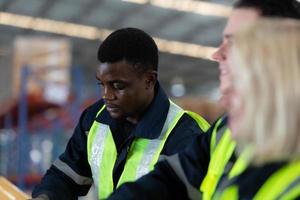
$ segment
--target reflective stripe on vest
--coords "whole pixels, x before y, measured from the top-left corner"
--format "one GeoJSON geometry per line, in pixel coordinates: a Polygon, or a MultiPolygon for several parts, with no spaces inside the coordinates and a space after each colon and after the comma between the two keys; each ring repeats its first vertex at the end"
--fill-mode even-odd
{"type": "Polygon", "coordinates": [[[211,157],[216,147],[216,145],[222,136],[223,136],[224,130],[218,130],[218,129],[220,125],[223,120],[223,117],[221,118],[217,121],[215,126],[214,127],[211,138],[210,145],[210,155],[211,157]]]}
{"type": "MultiPolygon", "coordinates": [[[[265,199],[278,199],[281,195],[281,197],[286,196],[292,191],[295,195],[294,190],[291,191],[290,185],[295,185],[293,186],[299,188],[300,182],[299,184],[300,172],[300,161],[296,161],[289,164],[285,166],[276,172],[270,177],[267,180],[262,186],[257,193],[254,198],[254,200],[265,199]]],[[[298,195],[299,195],[300,191],[298,189],[298,195]]]]}
{"type": "Polygon", "coordinates": [[[183,114],[186,113],[194,119],[200,127],[202,131],[207,131],[210,125],[207,121],[196,113],[189,111],[184,111],[174,103],[170,101],[170,107],[169,112],[160,136],[156,139],[151,140],[145,139],[136,139],[131,146],[131,150],[129,152],[127,161],[122,174],[118,183],[118,186],[126,182],[133,181],[137,179],[151,171],[158,160],[160,154],[169,135],[183,114]],[[141,149],[145,149],[142,155],[139,155],[135,152],[141,152],[140,148],[141,149]],[[136,154],[133,156],[132,154],[136,154]]]}
{"type": "Polygon", "coordinates": [[[172,102],[170,102],[170,106],[167,117],[160,135],[158,138],[150,140],[148,139],[143,139],[139,138],[134,140],[128,155],[127,158],[125,167],[118,183],[118,186],[126,182],[133,181],[139,178],[147,173],[152,170],[159,157],[160,154],[169,135],[177,123],[184,113],[184,111],[178,106],[172,102]]]}
{"type": "Polygon", "coordinates": [[[287,200],[299,198],[300,194],[300,180],[299,180],[300,178],[299,178],[296,186],[294,187],[290,187],[292,188],[288,190],[288,192],[282,194],[282,195],[278,198],[282,200],[287,200]]]}
{"type": "MultiPolygon", "coordinates": [[[[98,191],[98,199],[106,199],[114,189],[113,180],[113,169],[117,156],[117,152],[110,128],[107,125],[94,121],[88,136],[88,158],[91,168],[94,182],[98,191]]],[[[126,163],[118,184],[119,185],[124,182],[133,181],[152,170],[155,163],[156,163],[166,141],[170,133],[184,113],[182,109],[174,103],[170,102],[170,106],[167,117],[160,136],[156,139],[151,140],[147,139],[135,139],[132,144],[128,153],[126,163]]],[[[99,114],[105,107],[104,105],[98,113],[99,114]]]]}
{"type": "MultiPolygon", "coordinates": [[[[97,195],[99,196],[100,192],[102,193],[106,193],[113,190],[113,181],[112,170],[116,159],[117,153],[110,129],[108,125],[98,123],[98,122],[94,121],[89,133],[87,142],[88,160],[91,167],[92,174],[94,183],[97,189],[97,195]],[[106,176],[108,181],[106,183],[99,177],[106,176]],[[106,162],[102,162],[102,160],[106,160],[106,162]]],[[[100,110],[97,115],[101,113],[105,106],[103,106],[100,110]]]]}
{"type": "Polygon", "coordinates": [[[212,196],[215,191],[215,190],[220,178],[224,172],[226,166],[234,151],[236,145],[235,141],[232,140],[230,130],[225,126],[223,127],[217,132],[218,127],[223,119],[222,118],[217,122],[212,134],[211,149],[211,157],[209,165],[207,174],[204,179],[201,185],[200,186],[200,190],[203,194],[203,200],[207,200],[211,199],[212,196]]]}
{"type": "Polygon", "coordinates": [[[196,113],[191,111],[185,111],[185,113],[186,113],[195,120],[202,131],[205,132],[210,128],[210,125],[203,117],[196,113]]]}
{"type": "Polygon", "coordinates": [[[218,191],[216,195],[214,195],[213,199],[216,200],[238,200],[238,187],[235,185],[233,185],[229,187],[221,194],[218,194],[218,191]]]}
{"type": "Polygon", "coordinates": [[[244,172],[247,167],[248,167],[249,163],[250,162],[253,155],[253,149],[249,146],[250,147],[246,147],[241,153],[238,158],[235,162],[230,170],[230,171],[228,175],[228,180],[232,179],[237,176],[244,172]]]}
{"type": "MultiPolygon", "coordinates": [[[[274,200],[276,199],[285,200],[298,198],[300,194],[300,161],[296,161],[289,164],[283,167],[272,174],[260,188],[253,198],[255,200],[262,200],[260,199],[269,200],[274,200]]],[[[235,185],[231,185],[221,192],[214,197],[214,199],[218,199],[222,200],[228,199],[235,200],[239,199],[238,192],[238,187],[235,185]]]]}

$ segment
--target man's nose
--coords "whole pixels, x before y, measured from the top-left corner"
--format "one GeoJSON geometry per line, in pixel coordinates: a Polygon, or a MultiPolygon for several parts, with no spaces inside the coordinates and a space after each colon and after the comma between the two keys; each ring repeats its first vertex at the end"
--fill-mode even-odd
{"type": "Polygon", "coordinates": [[[102,96],[103,99],[106,100],[114,100],[115,96],[113,90],[108,87],[103,87],[102,96]]]}

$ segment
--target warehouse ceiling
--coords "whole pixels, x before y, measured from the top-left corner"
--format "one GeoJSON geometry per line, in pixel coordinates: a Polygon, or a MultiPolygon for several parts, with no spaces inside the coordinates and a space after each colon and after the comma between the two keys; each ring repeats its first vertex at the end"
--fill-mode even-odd
{"type": "MultiPolygon", "coordinates": [[[[160,39],[167,41],[175,41],[184,44],[195,44],[202,48],[211,47],[217,47],[221,40],[222,32],[229,12],[222,13],[218,11],[219,5],[228,10],[234,1],[230,0],[190,1],[193,3],[207,3],[212,6],[214,13],[209,13],[201,12],[201,6],[197,7],[198,4],[193,4],[194,10],[183,4],[187,0],[166,0],[162,1],[154,0],[149,1],[141,0],[128,0],[124,1],[118,0],[0,0],[0,11],[3,13],[16,14],[19,16],[26,16],[84,25],[102,30],[108,30],[112,31],[124,27],[136,27],[144,30],[154,37],[160,39]]],[[[170,95],[173,84],[183,84],[185,88],[185,95],[202,95],[214,98],[217,93],[218,81],[218,71],[217,64],[200,55],[188,54],[186,49],[181,53],[164,50],[160,54],[159,79],[170,95]]],[[[0,23],[0,42],[1,68],[11,65],[11,57],[13,50],[13,42],[16,37],[21,36],[46,36],[68,38],[72,43],[73,66],[80,66],[82,71],[85,76],[84,79],[87,90],[94,91],[93,87],[95,82],[94,74],[97,63],[96,55],[97,49],[103,38],[88,38],[77,36],[71,37],[65,34],[50,33],[45,31],[37,31],[32,28],[25,27],[21,28],[20,25],[5,25],[0,23]]]]}

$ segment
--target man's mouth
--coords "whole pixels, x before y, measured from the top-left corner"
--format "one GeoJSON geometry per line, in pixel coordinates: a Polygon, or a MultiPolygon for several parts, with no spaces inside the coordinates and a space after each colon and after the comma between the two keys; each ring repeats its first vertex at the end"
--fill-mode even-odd
{"type": "Polygon", "coordinates": [[[120,108],[118,106],[110,104],[106,104],[106,109],[110,112],[114,112],[118,110],[120,108]]]}

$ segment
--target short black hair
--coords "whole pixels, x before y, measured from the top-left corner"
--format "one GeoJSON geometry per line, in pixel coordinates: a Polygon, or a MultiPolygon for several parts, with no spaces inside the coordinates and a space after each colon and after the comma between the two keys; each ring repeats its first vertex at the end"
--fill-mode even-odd
{"type": "Polygon", "coordinates": [[[103,63],[106,62],[111,63],[118,62],[124,60],[127,62],[134,64],[137,64],[137,66],[143,68],[142,71],[149,70],[153,70],[157,71],[158,65],[158,49],[156,44],[152,37],[145,32],[139,29],[135,28],[123,28],[113,32],[103,41],[98,50],[98,60],[103,63]]]}
{"type": "Polygon", "coordinates": [[[262,16],[269,17],[290,18],[296,19],[300,19],[300,13],[299,9],[300,3],[295,0],[239,0],[234,4],[234,8],[253,8],[258,9],[261,13],[262,16]]]}

